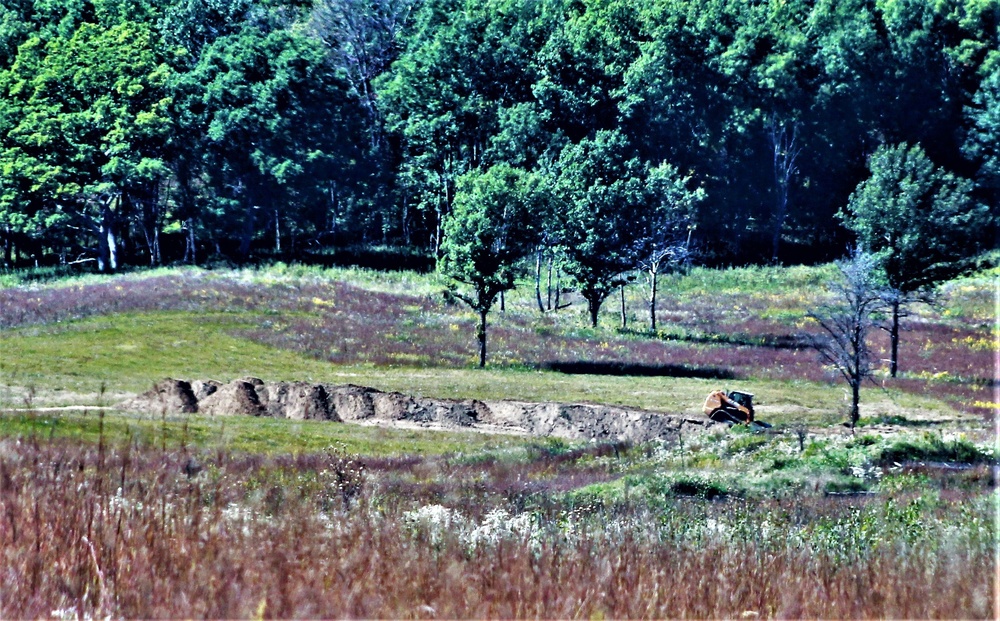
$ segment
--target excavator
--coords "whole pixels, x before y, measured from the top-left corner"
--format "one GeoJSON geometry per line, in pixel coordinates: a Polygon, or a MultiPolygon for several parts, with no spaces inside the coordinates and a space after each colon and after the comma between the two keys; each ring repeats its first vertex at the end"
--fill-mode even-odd
{"type": "Polygon", "coordinates": [[[770,424],[760,421],[756,421],[753,404],[753,394],[740,391],[732,391],[716,390],[709,394],[704,404],[703,411],[710,419],[730,425],[739,424],[760,428],[770,428],[770,424]]]}

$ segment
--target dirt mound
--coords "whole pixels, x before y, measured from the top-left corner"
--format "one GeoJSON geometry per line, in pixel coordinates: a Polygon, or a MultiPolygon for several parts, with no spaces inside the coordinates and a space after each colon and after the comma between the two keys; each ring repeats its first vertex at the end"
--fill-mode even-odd
{"type": "Polygon", "coordinates": [[[302,382],[285,383],[279,382],[260,387],[256,389],[262,403],[271,417],[301,420],[332,420],[340,422],[340,418],[330,404],[329,395],[325,387],[321,385],[312,385],[302,382]]]}
{"type": "Polygon", "coordinates": [[[200,401],[217,391],[217,390],[224,385],[220,382],[213,380],[195,380],[191,382],[191,387],[197,400],[200,401]]]}
{"type": "Polygon", "coordinates": [[[683,429],[700,430],[712,424],[709,420],[697,420],[637,409],[592,404],[532,403],[527,402],[430,399],[354,385],[311,384],[303,382],[265,382],[257,378],[244,378],[225,385],[209,380],[189,383],[181,380],[162,380],[153,390],[125,402],[122,406],[157,413],[164,411],[183,413],[198,412],[211,415],[235,415],[268,416],[301,420],[322,420],[391,426],[403,426],[445,429],[470,429],[492,432],[557,437],[573,440],[624,441],[638,444],[654,440],[675,441],[683,429]]]}
{"type": "Polygon", "coordinates": [[[259,416],[268,414],[266,408],[262,405],[254,385],[244,380],[236,380],[221,387],[203,400],[198,405],[198,412],[207,415],[232,415],[259,416]]]}
{"type": "Polygon", "coordinates": [[[122,409],[146,411],[152,413],[193,413],[198,411],[198,399],[189,382],[183,380],[165,379],[158,382],[148,391],[125,401],[121,405],[122,409]]]}
{"type": "Polygon", "coordinates": [[[375,410],[373,394],[381,392],[371,388],[352,385],[342,386],[325,386],[329,396],[329,403],[332,410],[341,421],[356,421],[369,419],[375,417],[375,410]]]}
{"type": "Polygon", "coordinates": [[[479,422],[480,413],[488,410],[482,402],[426,399],[395,392],[385,392],[371,388],[353,385],[332,386],[326,386],[329,395],[331,408],[342,421],[362,421],[369,420],[390,422],[397,421],[419,424],[437,424],[447,427],[469,427],[479,422]]]}
{"type": "Polygon", "coordinates": [[[588,439],[602,441],[625,441],[640,443],[656,440],[675,440],[684,425],[704,426],[701,421],[693,420],[642,410],[591,404],[533,403],[507,401],[491,402],[483,404],[490,410],[489,420],[492,425],[502,428],[518,429],[530,435],[551,436],[569,439],[588,439]]]}

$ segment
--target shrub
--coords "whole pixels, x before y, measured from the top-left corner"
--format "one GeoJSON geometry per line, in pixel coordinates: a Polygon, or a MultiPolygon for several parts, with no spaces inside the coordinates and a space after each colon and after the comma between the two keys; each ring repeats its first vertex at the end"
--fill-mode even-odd
{"type": "Polygon", "coordinates": [[[741,453],[751,453],[764,447],[768,442],[767,437],[756,435],[746,435],[734,438],[729,443],[726,450],[727,455],[735,455],[741,453]]]}
{"type": "Polygon", "coordinates": [[[956,438],[950,441],[946,441],[938,435],[926,433],[920,441],[902,440],[897,441],[882,451],[878,460],[881,465],[889,465],[895,463],[918,462],[924,461],[957,463],[962,464],[976,464],[994,461],[992,457],[964,438],[956,438]]]}
{"type": "Polygon", "coordinates": [[[831,495],[838,494],[842,495],[847,494],[855,494],[866,493],[869,489],[864,479],[855,477],[846,477],[842,478],[838,478],[827,481],[824,487],[824,493],[831,495]]]}
{"type": "Polygon", "coordinates": [[[845,446],[849,449],[853,448],[873,446],[881,442],[881,438],[879,436],[872,434],[866,434],[864,435],[858,436],[850,440],[845,446]]]}
{"type": "Polygon", "coordinates": [[[674,495],[681,496],[691,496],[711,500],[722,498],[728,495],[729,491],[724,484],[718,481],[697,477],[683,477],[672,482],[670,486],[670,490],[674,495]]]}

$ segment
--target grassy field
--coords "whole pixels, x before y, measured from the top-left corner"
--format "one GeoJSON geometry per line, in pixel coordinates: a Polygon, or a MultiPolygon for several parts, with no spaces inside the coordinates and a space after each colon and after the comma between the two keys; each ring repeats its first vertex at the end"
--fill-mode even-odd
{"type": "Polygon", "coordinates": [[[62,277],[39,284],[6,274],[0,297],[0,532],[0,617],[117,618],[147,617],[616,618],[630,617],[993,618],[998,499],[995,489],[996,439],[984,415],[991,411],[995,271],[947,284],[941,307],[918,307],[905,326],[901,378],[881,377],[863,393],[861,426],[854,435],[844,428],[845,393],[804,344],[815,330],[805,313],[824,301],[832,267],[704,270],[664,279],[657,333],[644,329],[644,301],[638,286],[628,291],[625,330],[612,298],[597,330],[588,327],[580,301],[558,312],[539,314],[530,286],[506,296],[506,312],[491,315],[490,368],[476,369],[472,314],[444,301],[438,276],[278,265],[258,270],[171,269],[117,276],[62,277]],[[139,414],[117,411],[114,404],[165,377],[228,380],[245,376],[367,386],[430,397],[609,403],[695,416],[711,388],[740,388],[757,394],[759,417],[776,424],[768,434],[722,427],[644,446],[245,417],[139,414]]]}
{"type": "MultiPolygon", "coordinates": [[[[111,278],[90,277],[38,287],[5,289],[2,376],[8,391],[0,395],[10,406],[22,400],[25,388],[34,387],[38,404],[93,403],[100,386],[115,394],[140,391],[164,376],[226,380],[242,376],[356,383],[432,396],[606,402],[673,412],[697,413],[701,394],[721,383],[750,389],[781,423],[788,409],[817,421],[840,412],[844,393],[804,343],[812,329],[804,314],[822,300],[830,268],[766,268],[720,271],[696,269],[687,277],[665,282],[658,333],[644,333],[635,322],[626,330],[617,329],[612,299],[600,329],[584,327],[582,304],[546,316],[538,313],[529,290],[509,295],[506,313],[494,313],[490,338],[490,371],[474,370],[473,316],[463,308],[444,304],[437,276],[279,266],[268,270],[229,272],[178,270],[111,278]],[[608,376],[622,362],[639,368],[650,376],[608,376]],[[581,362],[589,374],[561,374],[543,370],[581,362]]],[[[869,388],[864,400],[868,417],[900,414],[900,410],[985,412],[992,364],[990,279],[985,276],[956,284],[943,312],[911,324],[902,341],[902,378],[869,388]]],[[[636,287],[627,313],[641,317],[643,304],[636,287]]]]}

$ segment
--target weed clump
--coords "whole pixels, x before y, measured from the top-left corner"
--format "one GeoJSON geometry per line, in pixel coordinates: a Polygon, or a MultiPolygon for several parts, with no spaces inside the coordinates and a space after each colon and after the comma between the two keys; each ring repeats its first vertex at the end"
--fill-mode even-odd
{"type": "Polygon", "coordinates": [[[880,465],[902,464],[912,462],[940,462],[958,464],[981,464],[995,462],[995,457],[979,448],[964,438],[955,438],[950,441],[944,440],[941,436],[927,432],[920,440],[903,439],[895,442],[881,451],[878,461],[880,465]]]}
{"type": "Polygon", "coordinates": [[[701,498],[707,500],[714,500],[726,497],[729,493],[727,487],[720,481],[703,478],[691,477],[685,477],[675,480],[670,486],[670,491],[677,496],[685,496],[701,498]]]}
{"type": "Polygon", "coordinates": [[[768,438],[758,435],[742,435],[735,438],[729,442],[726,448],[727,455],[735,455],[741,453],[751,453],[760,449],[768,444],[768,438]]]}

